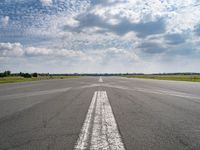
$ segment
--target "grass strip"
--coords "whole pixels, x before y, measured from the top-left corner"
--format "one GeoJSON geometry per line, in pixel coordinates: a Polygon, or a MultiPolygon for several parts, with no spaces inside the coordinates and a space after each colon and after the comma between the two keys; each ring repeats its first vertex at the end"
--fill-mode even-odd
{"type": "Polygon", "coordinates": [[[131,78],[135,78],[150,79],[162,80],[166,80],[181,81],[185,81],[196,82],[200,82],[200,75],[128,75],[125,77],[131,78]]]}
{"type": "Polygon", "coordinates": [[[36,81],[40,80],[44,80],[59,79],[73,78],[77,78],[80,76],[40,76],[36,77],[26,78],[19,76],[13,76],[9,77],[4,77],[0,78],[0,84],[3,83],[10,83],[23,82],[36,81]]]}

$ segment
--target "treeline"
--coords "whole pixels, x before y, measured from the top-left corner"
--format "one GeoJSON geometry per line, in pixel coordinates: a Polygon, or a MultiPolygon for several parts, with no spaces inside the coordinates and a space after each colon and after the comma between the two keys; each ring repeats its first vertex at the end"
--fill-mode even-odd
{"type": "Polygon", "coordinates": [[[190,72],[184,72],[182,73],[161,73],[149,74],[152,75],[200,75],[200,73],[190,72]]]}
{"type": "MultiPolygon", "coordinates": [[[[122,73],[74,73],[70,74],[48,74],[51,76],[120,76],[127,75],[131,75],[133,74],[124,73],[126,74],[122,73]]],[[[137,75],[145,75],[141,73],[137,73],[139,74],[134,74],[137,75]]]]}
{"type": "Polygon", "coordinates": [[[52,77],[55,76],[123,76],[140,75],[200,75],[200,73],[182,72],[184,73],[156,73],[152,74],[136,73],[77,73],[61,74],[57,74],[41,73],[22,73],[24,72],[16,73],[11,73],[11,71],[7,70],[8,71],[0,72],[0,77],[18,76],[20,76],[26,78],[36,77],[41,76],[41,77],[44,76],[52,77]]]}
{"type": "Polygon", "coordinates": [[[78,74],[80,73],[68,74],[50,74],[48,75],[55,76],[127,76],[131,75],[129,76],[134,75],[200,75],[200,73],[191,73],[187,72],[189,73],[185,72],[187,73],[156,73],[152,74],[136,73],[82,73],[78,74]]]}
{"type": "Polygon", "coordinates": [[[6,77],[11,75],[11,71],[5,71],[0,73],[0,77],[6,77]]]}
{"type": "Polygon", "coordinates": [[[32,73],[32,74],[20,72],[20,73],[17,75],[25,78],[38,77],[38,74],[36,73],[32,73]]]}
{"type": "Polygon", "coordinates": [[[38,77],[38,73],[22,73],[24,72],[16,73],[11,73],[11,71],[7,70],[9,71],[5,71],[0,73],[0,77],[5,77],[16,76],[20,76],[25,78],[38,77]]]}

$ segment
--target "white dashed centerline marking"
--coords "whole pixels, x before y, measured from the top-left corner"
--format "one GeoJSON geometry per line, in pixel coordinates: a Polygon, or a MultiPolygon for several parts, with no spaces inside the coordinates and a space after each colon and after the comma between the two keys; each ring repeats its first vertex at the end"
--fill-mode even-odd
{"type": "Polygon", "coordinates": [[[111,106],[108,99],[106,91],[96,91],[93,97],[86,117],[78,139],[76,144],[74,148],[74,150],[87,150],[85,149],[94,150],[102,149],[109,150],[125,150],[125,148],[120,136],[116,122],[116,121],[113,114],[111,106]]]}
{"type": "Polygon", "coordinates": [[[103,82],[103,80],[101,76],[99,79],[99,82],[103,82]]]}
{"type": "Polygon", "coordinates": [[[79,136],[79,138],[76,145],[74,149],[77,150],[83,150],[87,149],[89,142],[88,144],[89,140],[88,142],[89,138],[89,133],[90,135],[89,131],[91,127],[92,121],[92,115],[94,110],[97,94],[97,92],[95,92],[93,97],[89,108],[84,122],[83,126],[81,130],[81,132],[79,136]]]}

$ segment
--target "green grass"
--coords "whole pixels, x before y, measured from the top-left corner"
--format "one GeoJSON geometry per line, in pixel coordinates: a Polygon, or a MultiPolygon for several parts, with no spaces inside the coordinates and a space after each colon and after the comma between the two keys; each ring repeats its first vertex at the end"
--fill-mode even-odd
{"type": "Polygon", "coordinates": [[[187,81],[196,82],[200,82],[200,75],[129,75],[125,77],[132,78],[137,78],[150,79],[163,80],[167,80],[182,81],[187,81]]]}
{"type": "Polygon", "coordinates": [[[3,83],[10,83],[23,82],[34,81],[43,80],[58,79],[73,78],[77,78],[80,76],[43,76],[28,78],[26,78],[18,76],[12,76],[10,77],[6,77],[0,78],[0,84],[3,83]]]}

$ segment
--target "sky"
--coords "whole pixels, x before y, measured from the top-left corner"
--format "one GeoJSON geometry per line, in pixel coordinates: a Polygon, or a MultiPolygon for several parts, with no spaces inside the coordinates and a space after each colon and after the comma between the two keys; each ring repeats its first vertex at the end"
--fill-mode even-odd
{"type": "Polygon", "coordinates": [[[13,72],[38,72],[61,73],[156,73],[179,72],[200,72],[200,0],[103,0],[0,0],[0,71],[9,70],[13,72]]]}

